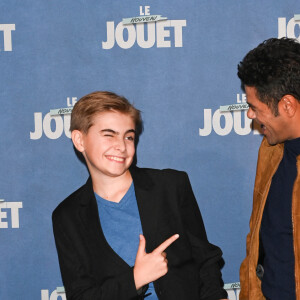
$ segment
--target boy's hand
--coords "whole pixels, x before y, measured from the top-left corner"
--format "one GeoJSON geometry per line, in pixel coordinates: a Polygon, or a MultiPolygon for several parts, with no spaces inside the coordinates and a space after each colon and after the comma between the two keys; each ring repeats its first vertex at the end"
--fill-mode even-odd
{"type": "Polygon", "coordinates": [[[145,253],[146,241],[144,235],[140,235],[140,239],[139,246],[137,253],[133,273],[134,271],[134,279],[137,291],[143,286],[149,283],[154,281],[163,276],[168,272],[168,265],[167,267],[168,262],[166,258],[166,253],[164,252],[173,242],[179,238],[179,234],[175,234],[166,240],[154,250],[150,253],[145,253]]]}

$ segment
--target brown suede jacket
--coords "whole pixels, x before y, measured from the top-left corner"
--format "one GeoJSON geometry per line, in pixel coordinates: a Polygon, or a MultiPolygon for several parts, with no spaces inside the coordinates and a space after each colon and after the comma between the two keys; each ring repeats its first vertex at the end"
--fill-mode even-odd
{"type": "MultiPolygon", "coordinates": [[[[256,176],[253,197],[253,208],[250,220],[250,231],[247,237],[246,257],[241,265],[240,272],[240,279],[241,289],[239,297],[240,300],[260,300],[265,299],[261,290],[261,282],[256,274],[256,270],[259,253],[259,234],[263,212],[270,186],[272,178],[276,171],[283,156],[284,144],[279,144],[274,146],[270,146],[265,138],[264,138],[260,147],[258,157],[256,176]]],[[[293,235],[294,244],[295,266],[296,300],[300,300],[300,155],[297,158],[297,177],[294,183],[292,201],[292,213],[293,235]]]]}

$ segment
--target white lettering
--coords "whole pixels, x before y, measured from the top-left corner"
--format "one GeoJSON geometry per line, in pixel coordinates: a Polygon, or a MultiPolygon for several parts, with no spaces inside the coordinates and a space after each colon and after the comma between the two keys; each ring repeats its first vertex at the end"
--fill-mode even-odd
{"type": "Polygon", "coordinates": [[[212,129],[211,114],[211,109],[204,109],[204,125],[203,129],[200,129],[199,127],[199,135],[202,136],[207,136],[211,133],[212,129]]]}
{"type": "Polygon", "coordinates": [[[57,293],[57,292],[55,289],[51,294],[49,299],[49,290],[41,290],[41,300],[56,300],[60,299],[62,300],[66,300],[66,296],[65,293],[57,293]]]}
{"type": "Polygon", "coordinates": [[[240,289],[236,289],[236,299],[239,300],[240,289]]]}
{"type": "Polygon", "coordinates": [[[140,8],[140,15],[143,16],[144,15],[143,10],[143,6],[138,7],[140,8]]]}
{"type": "Polygon", "coordinates": [[[224,112],[220,112],[220,109],[216,110],[212,116],[212,109],[204,109],[204,122],[203,128],[199,128],[199,136],[207,136],[211,134],[213,129],[217,135],[223,136],[228,135],[234,128],[234,132],[239,135],[248,135],[252,131],[254,135],[260,134],[259,128],[260,129],[259,125],[247,117],[247,110],[242,111],[224,112]]]}
{"type": "Polygon", "coordinates": [[[77,101],[77,97],[67,97],[67,106],[69,107],[74,106],[77,101]],[[71,102],[69,101],[72,100],[71,102]]]}
{"type": "Polygon", "coordinates": [[[49,290],[41,290],[41,300],[49,300],[49,290]]]}
{"type": "Polygon", "coordinates": [[[286,37],[287,36],[286,33],[286,18],[278,18],[278,38],[286,37]]]}
{"type": "Polygon", "coordinates": [[[235,111],[233,112],[234,126],[234,131],[239,135],[246,135],[250,134],[251,130],[251,128],[252,120],[247,117],[247,110],[243,111],[244,121],[244,127],[242,127],[242,111],[235,111]]]}
{"type": "Polygon", "coordinates": [[[288,22],[287,27],[287,37],[292,38],[298,39],[300,42],[300,33],[297,38],[295,34],[295,30],[296,24],[299,28],[300,27],[300,23],[299,22],[295,22],[294,18],[293,18],[288,22]]]}
{"type": "Polygon", "coordinates": [[[171,47],[171,41],[166,41],[165,39],[166,37],[170,37],[170,30],[165,30],[165,27],[170,27],[171,23],[171,21],[167,20],[163,21],[161,21],[156,24],[157,37],[157,46],[158,48],[165,47],[171,47]]]}
{"type": "Polygon", "coordinates": [[[40,139],[42,135],[42,113],[38,112],[36,113],[34,113],[34,118],[35,130],[34,132],[30,132],[30,139],[37,140],[35,139],[40,139]]]}
{"type": "Polygon", "coordinates": [[[286,25],[286,18],[281,18],[283,17],[279,18],[278,19],[278,38],[286,37],[291,38],[298,39],[299,43],[300,41],[300,33],[297,38],[295,32],[296,25],[298,28],[300,28],[300,24],[299,22],[295,22],[295,19],[293,18],[292,17],[286,25]]]}
{"type": "Polygon", "coordinates": [[[228,294],[228,299],[231,300],[239,300],[240,286],[240,282],[237,282],[233,283],[228,283],[224,285],[224,290],[225,288],[228,294]]]}
{"type": "Polygon", "coordinates": [[[125,27],[121,21],[117,26],[116,29],[115,35],[116,41],[119,46],[124,49],[128,49],[132,47],[134,45],[136,38],[136,33],[135,28],[133,24],[125,25],[125,27]],[[127,41],[124,40],[124,36],[123,33],[124,29],[126,29],[128,33],[128,37],[127,41]]]}
{"type": "MultiPolygon", "coordinates": [[[[157,48],[164,48],[172,46],[171,35],[171,29],[173,28],[174,33],[173,37],[174,41],[174,47],[183,47],[183,30],[182,28],[186,26],[186,20],[164,20],[166,21],[152,22],[146,24],[144,23],[123,25],[121,21],[114,30],[114,22],[107,22],[107,40],[102,42],[102,48],[107,50],[114,47],[115,43],[120,47],[124,49],[128,49],[132,47],[136,42],[142,48],[150,48],[154,46],[156,41],[157,48]],[[145,30],[147,33],[149,39],[145,40],[145,30]],[[124,36],[125,33],[126,39],[124,36]]],[[[143,19],[141,18],[133,18],[132,22],[139,21],[135,19],[143,19]]]]}
{"type": "Polygon", "coordinates": [[[145,6],[145,15],[150,15],[150,6],[145,6]]]}
{"type": "Polygon", "coordinates": [[[60,137],[62,135],[63,131],[63,121],[61,115],[51,116],[50,113],[47,113],[44,118],[43,123],[44,132],[46,136],[50,139],[56,139],[60,137]],[[56,130],[52,131],[51,124],[52,120],[55,124],[55,129],[56,130]]]}
{"type": "Polygon", "coordinates": [[[247,101],[246,94],[242,93],[244,94],[237,94],[237,103],[246,103],[247,101]]]}
{"type": "Polygon", "coordinates": [[[228,135],[232,129],[233,125],[233,121],[232,114],[228,112],[223,112],[221,113],[219,109],[214,113],[213,118],[213,126],[216,133],[221,136],[228,135]],[[224,117],[225,121],[224,127],[222,129],[221,124],[221,118],[224,117]]]}
{"type": "Polygon", "coordinates": [[[114,44],[115,44],[114,27],[114,23],[113,21],[111,22],[107,22],[107,40],[106,42],[102,42],[102,48],[105,49],[109,49],[113,48],[114,44]]]}
{"type": "Polygon", "coordinates": [[[239,300],[239,293],[240,289],[228,289],[230,290],[226,290],[228,295],[228,299],[231,300],[239,300]]]}
{"type": "Polygon", "coordinates": [[[138,45],[142,48],[150,48],[154,46],[155,42],[155,23],[151,23],[147,24],[146,29],[147,27],[147,33],[148,39],[149,40],[145,41],[144,27],[145,29],[144,23],[140,23],[136,25],[137,36],[139,37],[137,40],[138,45]]]}
{"type": "Polygon", "coordinates": [[[7,217],[7,212],[5,211],[2,212],[1,207],[2,209],[2,202],[0,205],[0,228],[8,228],[8,222],[2,221],[2,219],[6,219],[7,217]]]}
{"type": "Polygon", "coordinates": [[[70,114],[60,115],[51,116],[50,113],[47,113],[44,118],[43,120],[41,112],[37,112],[35,113],[34,114],[34,126],[35,130],[34,132],[30,132],[30,139],[35,140],[39,139],[43,136],[42,135],[44,131],[46,137],[50,139],[57,139],[62,136],[63,131],[67,137],[71,139],[70,124],[71,116],[70,114]],[[52,130],[52,125],[54,125],[52,130]]]}
{"type": "Polygon", "coordinates": [[[11,223],[11,228],[19,228],[19,209],[23,207],[22,202],[2,202],[4,203],[0,203],[0,228],[8,228],[8,222],[3,222],[2,219],[7,219],[7,213],[6,211],[2,211],[2,209],[10,209],[11,223]]]}
{"type": "Polygon", "coordinates": [[[175,47],[181,47],[183,46],[182,35],[182,28],[185,27],[186,27],[186,20],[171,20],[170,22],[170,26],[173,27],[174,27],[174,35],[175,47]]]}
{"type": "Polygon", "coordinates": [[[69,138],[71,138],[70,125],[71,118],[71,114],[67,114],[69,115],[64,115],[64,131],[65,135],[69,138]]]}
{"type": "Polygon", "coordinates": [[[150,6],[145,6],[144,9],[145,12],[143,12],[143,8],[144,7],[140,6],[140,15],[142,16],[146,15],[150,15],[150,6]]]}
{"type": "Polygon", "coordinates": [[[12,36],[11,32],[15,30],[15,24],[0,24],[0,31],[3,31],[3,37],[4,51],[12,51],[12,36]]]}

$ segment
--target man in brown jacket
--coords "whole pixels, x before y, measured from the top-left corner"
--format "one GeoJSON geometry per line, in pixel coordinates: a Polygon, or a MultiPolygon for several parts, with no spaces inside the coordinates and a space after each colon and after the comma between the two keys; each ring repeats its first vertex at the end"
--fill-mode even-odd
{"type": "Polygon", "coordinates": [[[260,125],[264,137],[259,151],[253,199],[253,209],[250,221],[250,232],[247,237],[247,255],[240,268],[240,279],[241,285],[240,300],[258,300],[263,299],[278,300],[285,300],[300,299],[300,44],[295,40],[285,38],[281,39],[273,38],[265,41],[256,48],[249,52],[238,66],[238,74],[247,96],[247,101],[249,105],[248,116],[260,125]]]}

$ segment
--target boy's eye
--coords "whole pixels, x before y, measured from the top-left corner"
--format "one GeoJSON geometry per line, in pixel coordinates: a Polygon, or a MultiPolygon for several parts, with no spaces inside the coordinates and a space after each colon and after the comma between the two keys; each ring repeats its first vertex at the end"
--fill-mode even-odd
{"type": "Polygon", "coordinates": [[[134,141],[134,137],[130,136],[126,137],[127,140],[134,141]]]}
{"type": "Polygon", "coordinates": [[[110,134],[106,134],[104,136],[108,137],[112,137],[114,136],[110,134]]]}

